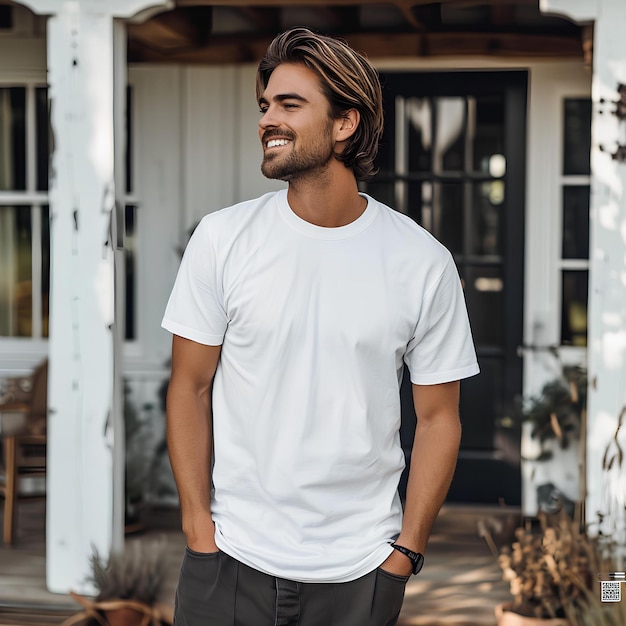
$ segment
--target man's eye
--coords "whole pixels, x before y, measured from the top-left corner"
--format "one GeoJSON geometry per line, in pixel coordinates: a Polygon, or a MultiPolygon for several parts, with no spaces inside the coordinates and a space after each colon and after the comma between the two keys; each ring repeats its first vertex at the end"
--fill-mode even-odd
{"type": "Polygon", "coordinates": [[[298,108],[298,105],[294,103],[285,103],[285,108],[290,109],[294,109],[298,108]]]}

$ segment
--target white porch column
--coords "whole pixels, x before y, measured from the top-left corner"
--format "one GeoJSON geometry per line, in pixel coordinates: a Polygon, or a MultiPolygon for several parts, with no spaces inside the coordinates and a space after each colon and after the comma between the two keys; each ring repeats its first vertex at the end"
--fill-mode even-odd
{"type": "Polygon", "coordinates": [[[95,546],[102,555],[123,547],[123,454],[114,454],[116,447],[123,449],[123,417],[114,398],[116,371],[114,367],[115,345],[114,245],[111,235],[112,212],[115,205],[114,110],[114,89],[125,89],[125,73],[114,76],[114,17],[129,17],[149,6],[166,4],[166,0],[23,0],[34,12],[49,15],[47,37],[49,90],[53,139],[50,187],[51,243],[51,280],[49,350],[49,391],[46,572],[48,590],[60,593],[93,591],[84,579],[89,573],[89,558],[95,546]]]}
{"type": "MultiPolygon", "coordinates": [[[[622,0],[541,0],[541,10],[564,14],[578,21],[594,21],[592,100],[593,104],[591,169],[592,175],[589,307],[588,312],[588,368],[589,374],[587,460],[587,523],[595,524],[600,514],[606,516],[601,530],[626,545],[625,519],[626,463],[619,467],[615,438],[621,413],[626,405],[626,161],[613,157],[620,145],[626,145],[626,119],[620,120],[615,113],[619,84],[626,84],[626,38],[623,31],[626,20],[626,2],[622,0]],[[611,470],[602,464],[606,454],[614,460],[611,470]]],[[[617,437],[622,449],[626,448],[626,414],[617,437]]]]}

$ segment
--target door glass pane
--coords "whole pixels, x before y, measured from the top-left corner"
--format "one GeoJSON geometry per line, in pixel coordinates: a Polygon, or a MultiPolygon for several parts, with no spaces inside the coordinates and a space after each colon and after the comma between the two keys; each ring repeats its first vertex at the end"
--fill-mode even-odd
{"type": "Polygon", "coordinates": [[[478,266],[468,265],[460,269],[463,281],[469,316],[471,320],[473,334],[476,345],[483,347],[497,347],[502,345],[503,339],[503,322],[502,318],[503,304],[503,291],[504,287],[501,268],[492,266],[478,266]]]}
{"type": "Polygon", "coordinates": [[[504,99],[501,93],[491,95],[482,95],[469,99],[470,113],[474,108],[475,125],[473,147],[473,167],[467,169],[490,174],[489,161],[493,155],[500,155],[505,153],[504,146],[504,99]]]}
{"type": "Polygon", "coordinates": [[[7,88],[0,87],[0,191],[18,190],[26,190],[26,136],[25,115],[26,89],[22,88],[11,87],[7,88]]]}
{"type": "Polygon", "coordinates": [[[589,259],[589,216],[590,186],[563,186],[563,230],[562,259],[589,259]]]}
{"type": "MultiPolygon", "coordinates": [[[[428,182],[421,183],[417,182],[412,182],[405,185],[407,195],[406,202],[406,214],[419,224],[428,228],[428,221],[431,215],[432,195],[432,184],[428,182]]],[[[400,205],[399,200],[401,198],[396,197],[396,204],[392,204],[392,209],[400,205]]],[[[398,195],[398,186],[403,183],[396,183],[396,196],[398,195]]]]}
{"type": "MultiPolygon", "coordinates": [[[[430,98],[409,98],[404,101],[404,113],[406,122],[406,133],[408,144],[408,172],[429,172],[432,168],[433,153],[432,148],[432,104],[430,98]]],[[[401,109],[398,105],[396,112],[400,113],[401,109]]],[[[402,102],[398,98],[398,103],[402,102]]]]}
{"type": "Polygon", "coordinates": [[[464,249],[463,235],[464,231],[464,199],[463,195],[464,185],[460,183],[435,183],[435,199],[433,211],[433,234],[454,254],[464,254],[464,249]]]}
{"type": "Polygon", "coordinates": [[[563,156],[563,175],[588,175],[590,171],[591,125],[591,102],[589,98],[579,99],[569,98],[564,100],[563,156]]]}
{"type": "Polygon", "coordinates": [[[396,185],[392,182],[379,182],[376,177],[374,180],[367,183],[367,194],[386,205],[397,210],[402,210],[395,201],[394,186],[396,185]]]}
{"type": "Polygon", "coordinates": [[[435,99],[436,110],[435,108],[436,125],[435,129],[436,139],[433,158],[435,163],[435,171],[464,171],[465,165],[466,133],[467,129],[465,98],[456,97],[452,98],[445,98],[441,97],[435,99]]]}
{"type": "MultiPolygon", "coordinates": [[[[376,159],[376,165],[379,173],[383,175],[393,173],[395,165],[394,160],[395,145],[394,136],[394,126],[395,118],[393,109],[390,109],[388,101],[384,101],[384,116],[385,122],[382,136],[378,145],[378,149],[376,159]]],[[[368,194],[372,183],[370,180],[367,184],[368,194]]]]}
{"type": "Polygon", "coordinates": [[[49,321],[49,297],[50,275],[50,227],[49,206],[42,207],[41,230],[41,245],[42,249],[41,254],[42,259],[41,276],[41,303],[42,309],[41,313],[42,317],[42,337],[48,337],[49,321]]]}
{"type": "Polygon", "coordinates": [[[37,191],[48,191],[49,144],[49,124],[48,105],[47,88],[36,88],[35,93],[36,131],[36,169],[37,191]]]}
{"type": "Polygon", "coordinates": [[[587,346],[587,310],[588,288],[588,270],[563,270],[562,275],[562,304],[561,343],[566,345],[587,346]]]}
{"type": "Polygon", "coordinates": [[[468,252],[473,255],[498,255],[502,254],[501,245],[501,212],[504,206],[505,194],[505,183],[501,180],[494,180],[473,185],[472,217],[469,226],[471,236],[468,241],[468,252]]]}
{"type": "Polygon", "coordinates": [[[32,237],[31,208],[26,206],[14,207],[2,206],[0,210],[0,336],[29,337],[32,333],[32,237]]]}

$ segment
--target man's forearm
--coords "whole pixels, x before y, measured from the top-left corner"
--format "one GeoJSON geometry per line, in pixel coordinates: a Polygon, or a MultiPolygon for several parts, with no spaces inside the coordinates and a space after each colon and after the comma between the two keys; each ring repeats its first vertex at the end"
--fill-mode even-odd
{"type": "Polygon", "coordinates": [[[434,522],[447,494],[455,469],[460,441],[461,428],[457,413],[449,411],[429,418],[422,423],[418,420],[412,451],[402,529],[398,542],[420,552],[424,551],[434,522]]]}
{"type": "Polygon", "coordinates": [[[198,540],[202,541],[205,534],[211,534],[210,541],[213,542],[212,525],[210,506],[212,435],[212,424],[209,391],[197,394],[175,385],[168,390],[167,411],[167,437],[170,460],[180,500],[183,530],[189,542],[198,540]]]}

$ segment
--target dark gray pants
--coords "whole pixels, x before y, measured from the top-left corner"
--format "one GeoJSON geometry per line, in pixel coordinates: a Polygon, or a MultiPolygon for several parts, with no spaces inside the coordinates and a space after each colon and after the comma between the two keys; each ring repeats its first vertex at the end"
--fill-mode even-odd
{"type": "Polygon", "coordinates": [[[208,554],[195,553],[187,547],[183,561],[176,596],[174,626],[392,626],[396,624],[403,601],[406,579],[378,569],[356,580],[344,583],[300,583],[267,575],[245,565],[223,552],[208,554]]]}

